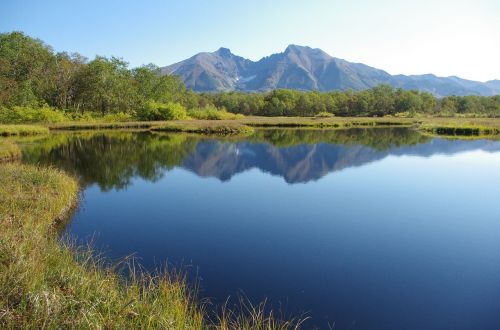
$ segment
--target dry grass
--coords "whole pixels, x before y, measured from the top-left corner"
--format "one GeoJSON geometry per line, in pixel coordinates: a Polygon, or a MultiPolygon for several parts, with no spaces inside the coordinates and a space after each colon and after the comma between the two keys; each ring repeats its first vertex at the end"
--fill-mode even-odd
{"type": "Polygon", "coordinates": [[[2,234],[0,238],[0,328],[126,328],[149,327],[179,329],[198,329],[202,327],[202,314],[194,305],[192,297],[183,281],[173,277],[163,276],[159,277],[145,276],[133,277],[127,283],[110,268],[106,267],[86,250],[78,251],[66,244],[59,244],[54,227],[54,219],[62,220],[72,205],[76,202],[78,193],[76,181],[57,170],[20,165],[6,164],[0,166],[0,226],[2,234]]]}
{"type": "Polygon", "coordinates": [[[269,329],[281,330],[300,329],[303,324],[308,318],[306,317],[302,319],[292,319],[288,321],[279,321],[287,318],[282,315],[277,315],[272,311],[265,311],[267,310],[265,301],[257,305],[251,304],[246,297],[239,297],[238,304],[228,308],[228,302],[221,308],[220,315],[217,319],[217,323],[214,327],[221,330],[233,329],[244,330],[252,330],[256,329],[261,330],[271,330],[269,329]]]}

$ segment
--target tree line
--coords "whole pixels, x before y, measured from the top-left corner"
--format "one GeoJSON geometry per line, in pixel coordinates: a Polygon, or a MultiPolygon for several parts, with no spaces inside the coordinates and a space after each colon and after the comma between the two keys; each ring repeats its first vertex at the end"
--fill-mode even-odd
{"type": "Polygon", "coordinates": [[[412,117],[416,115],[448,116],[463,115],[500,117],[500,96],[485,97],[481,96],[452,96],[441,98],[437,98],[430,93],[413,90],[396,89],[388,85],[379,85],[373,88],[361,91],[335,91],[329,92],[285,90],[275,90],[265,93],[249,93],[237,92],[206,94],[201,95],[203,102],[213,104],[217,107],[226,109],[231,112],[247,115],[278,116],[314,116],[319,115],[352,116],[367,116],[372,117],[391,116],[412,117]]]}
{"type": "Polygon", "coordinates": [[[259,93],[234,92],[208,93],[195,93],[188,89],[177,76],[161,74],[160,67],[151,64],[132,69],[121,58],[96,56],[92,61],[77,53],[57,52],[40,40],[32,38],[21,32],[0,33],[0,105],[5,119],[17,107],[28,109],[35,115],[46,108],[63,110],[65,114],[80,115],[87,113],[94,115],[124,114],[126,118],[147,119],[147,120],[184,118],[186,109],[192,109],[198,116],[205,109],[213,112],[217,109],[237,114],[271,116],[313,116],[317,115],[354,116],[414,116],[418,114],[451,116],[456,115],[500,116],[500,96],[485,97],[477,96],[452,96],[438,99],[429,93],[410,90],[395,89],[387,85],[380,85],[368,90],[321,92],[313,91],[277,90],[259,93]]]}

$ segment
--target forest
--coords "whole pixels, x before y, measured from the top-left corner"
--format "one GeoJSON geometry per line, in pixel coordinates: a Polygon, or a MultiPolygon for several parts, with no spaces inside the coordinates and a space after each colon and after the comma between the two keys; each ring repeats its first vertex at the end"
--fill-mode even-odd
{"type": "Polygon", "coordinates": [[[77,53],[56,52],[42,41],[28,36],[21,32],[0,33],[0,123],[59,122],[71,120],[92,120],[102,118],[110,121],[196,119],[227,119],[234,118],[233,114],[259,116],[313,116],[326,117],[330,116],[353,117],[363,116],[374,117],[390,116],[399,117],[434,116],[500,117],[500,96],[485,97],[479,96],[455,96],[436,98],[432,94],[413,90],[396,89],[388,85],[379,85],[371,89],[359,91],[336,91],[328,92],[285,90],[264,91],[259,93],[231,92],[207,93],[196,93],[187,89],[178,77],[171,75],[162,75],[160,67],[150,64],[132,69],[122,58],[96,56],[92,61],[77,53]]]}

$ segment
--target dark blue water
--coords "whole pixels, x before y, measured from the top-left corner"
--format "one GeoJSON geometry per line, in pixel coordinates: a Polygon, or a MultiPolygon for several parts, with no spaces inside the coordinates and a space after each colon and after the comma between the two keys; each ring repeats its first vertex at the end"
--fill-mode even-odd
{"type": "Polygon", "coordinates": [[[216,139],[179,135],[121,134],[59,135],[57,142],[42,141],[25,149],[26,161],[56,165],[79,175],[84,186],[83,202],[65,231],[82,242],[91,242],[107,256],[117,259],[134,254],[147,269],[154,270],[163,266],[186,267],[191,279],[197,276],[200,282],[200,295],[220,304],[228,297],[243,293],[254,303],[268,298],[270,306],[281,309],[286,315],[311,316],[304,328],[335,325],[335,329],[500,329],[500,142],[433,139],[405,129],[373,129],[334,132],[262,131],[247,139],[216,139]]]}

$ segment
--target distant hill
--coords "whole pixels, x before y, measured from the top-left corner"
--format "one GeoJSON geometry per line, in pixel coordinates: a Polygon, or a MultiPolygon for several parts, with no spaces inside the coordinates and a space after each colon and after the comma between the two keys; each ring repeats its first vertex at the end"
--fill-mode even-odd
{"type": "Polygon", "coordinates": [[[437,96],[460,95],[481,95],[486,96],[500,94],[500,80],[493,80],[485,83],[462,79],[458,77],[438,77],[432,74],[418,75],[392,75],[382,70],[358,63],[354,63],[331,56],[320,49],[294,45],[289,45],[284,52],[265,57],[255,62],[233,54],[225,47],[211,53],[207,52],[199,53],[188,59],[162,68],[162,74],[174,74],[180,76],[188,88],[202,92],[231,91],[235,90],[246,91],[264,91],[281,88],[301,90],[313,90],[326,91],[351,89],[356,90],[368,89],[382,83],[405,89],[415,89],[429,92],[437,96]]]}

